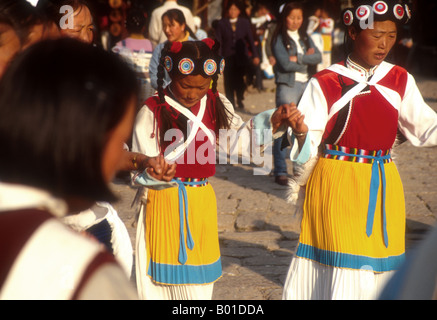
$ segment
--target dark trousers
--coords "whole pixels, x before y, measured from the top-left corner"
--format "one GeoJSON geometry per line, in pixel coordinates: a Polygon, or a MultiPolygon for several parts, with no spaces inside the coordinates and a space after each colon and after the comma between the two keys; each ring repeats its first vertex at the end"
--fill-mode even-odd
{"type": "Polygon", "coordinates": [[[244,99],[244,92],[246,88],[245,84],[244,77],[246,70],[246,65],[244,65],[234,56],[226,57],[225,61],[226,65],[224,71],[224,82],[225,94],[227,98],[232,104],[235,108],[235,97],[236,95],[238,107],[242,107],[241,103],[244,99]]]}

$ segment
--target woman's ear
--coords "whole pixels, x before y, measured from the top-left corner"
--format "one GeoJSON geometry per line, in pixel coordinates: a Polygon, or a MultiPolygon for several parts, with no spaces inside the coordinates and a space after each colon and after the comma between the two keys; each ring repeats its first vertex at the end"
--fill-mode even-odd
{"type": "Polygon", "coordinates": [[[358,35],[358,33],[355,27],[352,26],[348,28],[348,31],[347,31],[350,38],[355,41],[358,35]]]}

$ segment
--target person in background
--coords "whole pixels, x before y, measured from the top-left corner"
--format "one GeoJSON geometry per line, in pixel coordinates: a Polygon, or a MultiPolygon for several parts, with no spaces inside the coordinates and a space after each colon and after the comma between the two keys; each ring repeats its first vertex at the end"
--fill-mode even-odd
{"type": "MultiPolygon", "coordinates": [[[[282,12],[272,38],[271,47],[277,63],[274,66],[276,89],[276,107],[286,103],[298,103],[309,79],[308,72],[308,65],[314,65],[321,62],[321,54],[311,39],[302,27],[303,21],[303,8],[300,3],[293,2],[286,4],[282,12]]],[[[288,185],[288,176],[287,165],[285,160],[286,154],[287,139],[279,139],[275,140],[273,149],[275,182],[281,185],[288,185]]]]}
{"type": "Polygon", "coordinates": [[[318,72],[331,66],[332,60],[333,33],[334,32],[335,24],[334,20],[330,17],[328,12],[326,9],[322,9],[321,12],[319,29],[322,36],[323,42],[322,62],[318,67],[318,72]]]}
{"type": "Polygon", "coordinates": [[[93,43],[95,39],[96,28],[93,15],[93,10],[90,2],[86,0],[39,0],[36,8],[45,18],[57,26],[61,36],[74,38],[89,44],[93,43]],[[67,19],[69,12],[60,10],[64,6],[70,6],[73,10],[71,18],[67,19]]]}
{"type": "MultiPolygon", "coordinates": [[[[181,10],[177,9],[171,9],[162,14],[162,21],[164,33],[167,37],[167,41],[160,43],[155,47],[150,64],[150,75],[152,87],[156,90],[158,89],[157,78],[158,80],[158,69],[159,63],[161,56],[161,52],[166,42],[173,42],[177,41],[181,42],[189,40],[196,40],[196,37],[191,28],[186,24],[185,16],[181,10]]],[[[165,70],[164,87],[168,85],[171,80],[169,76],[165,70]]]]}
{"type": "Polygon", "coordinates": [[[111,201],[115,199],[108,185],[118,168],[123,156],[123,143],[130,135],[134,119],[137,86],[134,74],[116,57],[102,50],[72,39],[59,39],[38,42],[16,56],[0,81],[0,145],[2,152],[0,159],[0,250],[1,254],[0,283],[0,298],[6,300],[21,299],[137,299],[136,293],[120,266],[101,244],[73,231],[61,222],[61,218],[87,209],[97,201],[111,201]],[[108,68],[113,76],[108,77],[108,68]]]}
{"type": "MultiPolygon", "coordinates": [[[[317,6],[309,9],[312,10],[312,14],[308,17],[307,34],[310,36],[318,50],[322,53],[324,49],[324,44],[320,26],[320,18],[322,10],[320,6],[317,6]]],[[[315,65],[308,65],[308,71],[310,77],[311,77],[318,72],[322,70],[322,63],[315,65]]],[[[321,58],[323,59],[323,53],[321,58]]]]}
{"type": "Polygon", "coordinates": [[[194,32],[197,39],[197,40],[201,40],[207,38],[208,36],[205,30],[202,29],[202,21],[200,17],[198,16],[194,16],[196,17],[193,17],[195,25],[195,28],[194,32]]]}
{"type": "Polygon", "coordinates": [[[164,13],[171,9],[177,9],[181,11],[184,17],[185,24],[192,30],[195,31],[195,25],[193,17],[191,10],[184,6],[178,4],[177,0],[165,0],[163,4],[159,7],[153,10],[150,18],[149,30],[149,37],[152,42],[154,47],[161,43],[165,42],[168,38],[165,32],[164,27],[162,23],[162,17],[164,13]]]}
{"type": "Polygon", "coordinates": [[[244,93],[246,88],[244,78],[248,67],[252,62],[256,67],[261,62],[254,41],[250,21],[246,18],[244,5],[241,1],[235,0],[229,1],[225,10],[226,16],[220,20],[215,31],[217,40],[220,42],[220,53],[225,59],[227,66],[225,70],[224,77],[225,94],[229,101],[234,105],[237,105],[239,109],[244,109],[244,93]],[[249,49],[252,55],[252,61],[249,57],[249,49]],[[235,104],[235,97],[237,103],[235,104]]]}
{"type": "Polygon", "coordinates": [[[149,70],[149,66],[153,51],[152,42],[144,37],[144,33],[147,21],[143,11],[139,9],[130,9],[127,14],[126,21],[126,28],[128,33],[128,37],[118,42],[112,50],[114,52],[121,55],[136,73],[140,86],[140,93],[138,102],[138,106],[141,107],[145,100],[154,93],[154,91],[151,85],[149,70]]]}
{"type": "MultiPolygon", "coordinates": [[[[271,80],[274,76],[273,70],[273,66],[275,63],[274,58],[271,52],[271,35],[276,25],[276,19],[274,15],[270,12],[269,8],[265,5],[260,4],[255,12],[255,16],[251,17],[251,23],[255,26],[260,39],[261,55],[260,53],[261,60],[259,68],[260,70],[260,78],[264,77],[271,80]]],[[[257,82],[262,86],[259,86],[262,90],[266,90],[262,85],[263,82],[257,82]]]]}
{"type": "Polygon", "coordinates": [[[250,19],[252,25],[254,41],[258,54],[260,58],[260,63],[257,65],[252,65],[248,74],[252,76],[248,78],[247,85],[251,84],[260,92],[264,91],[265,89],[263,85],[263,77],[264,79],[263,71],[261,67],[264,63],[264,53],[265,35],[269,24],[273,18],[268,9],[266,5],[260,4],[256,4],[253,10],[253,14],[250,19]]]}

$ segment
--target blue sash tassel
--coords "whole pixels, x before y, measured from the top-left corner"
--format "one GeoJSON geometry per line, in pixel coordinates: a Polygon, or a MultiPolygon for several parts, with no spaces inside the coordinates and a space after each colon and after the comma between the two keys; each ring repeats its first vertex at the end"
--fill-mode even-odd
{"type": "Polygon", "coordinates": [[[172,180],[178,183],[179,207],[180,233],[180,240],[179,249],[178,260],[183,266],[187,260],[187,252],[186,247],[192,251],[195,245],[191,234],[189,223],[188,200],[187,193],[185,185],[192,186],[204,184],[208,181],[205,180],[201,181],[183,181],[176,179],[172,180]],[[187,230],[186,245],[185,244],[184,219],[185,215],[185,222],[187,230]]]}
{"type": "Polygon", "coordinates": [[[344,156],[362,158],[369,159],[373,159],[371,180],[370,185],[370,191],[367,218],[366,233],[369,238],[372,235],[373,229],[374,216],[380,182],[380,176],[382,181],[383,224],[383,234],[385,246],[388,247],[388,237],[386,225],[386,212],[385,208],[386,190],[386,179],[384,165],[384,160],[389,160],[392,156],[389,154],[382,156],[382,150],[378,151],[376,156],[353,154],[349,154],[341,151],[325,149],[323,153],[336,156],[344,156]]]}

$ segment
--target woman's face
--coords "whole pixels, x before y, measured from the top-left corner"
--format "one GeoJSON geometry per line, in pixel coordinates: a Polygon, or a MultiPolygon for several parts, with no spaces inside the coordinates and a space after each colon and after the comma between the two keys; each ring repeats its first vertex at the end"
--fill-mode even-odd
{"type": "Polygon", "coordinates": [[[177,75],[172,78],[171,86],[171,90],[177,100],[185,107],[190,108],[197,104],[207,93],[210,86],[211,80],[210,78],[207,78],[201,75],[191,75],[185,76],[181,75],[177,75]]]}
{"type": "Polygon", "coordinates": [[[108,183],[112,180],[117,171],[121,166],[124,151],[124,143],[127,141],[131,134],[133,125],[136,107],[136,98],[129,101],[129,105],[122,119],[112,131],[108,133],[107,143],[104,148],[102,160],[102,168],[104,180],[108,183]]]}
{"type": "Polygon", "coordinates": [[[179,41],[183,40],[185,36],[185,24],[180,24],[176,21],[175,20],[171,21],[166,15],[162,19],[163,26],[163,30],[167,38],[170,42],[179,41]]]}
{"type": "Polygon", "coordinates": [[[92,43],[94,38],[94,28],[93,19],[90,11],[87,6],[82,6],[75,11],[72,16],[73,20],[73,28],[60,29],[61,35],[66,36],[80,40],[86,43],[92,43]]]}
{"type": "Polygon", "coordinates": [[[369,69],[383,62],[394,45],[397,37],[397,28],[394,22],[388,20],[386,21],[375,21],[373,28],[367,28],[358,33],[354,28],[349,28],[349,35],[354,42],[354,48],[350,58],[363,67],[369,69]]]}
{"type": "Polygon", "coordinates": [[[289,14],[286,19],[286,25],[288,30],[292,31],[296,31],[302,26],[303,20],[303,13],[301,9],[293,9],[289,14]]]}
{"type": "Polygon", "coordinates": [[[21,49],[21,44],[20,40],[12,27],[7,24],[0,24],[0,77],[2,76],[7,67],[10,62],[14,57],[21,49]]]}
{"type": "Polygon", "coordinates": [[[230,6],[228,12],[229,18],[232,19],[238,18],[239,14],[240,16],[240,11],[238,7],[234,4],[230,6]]]}

